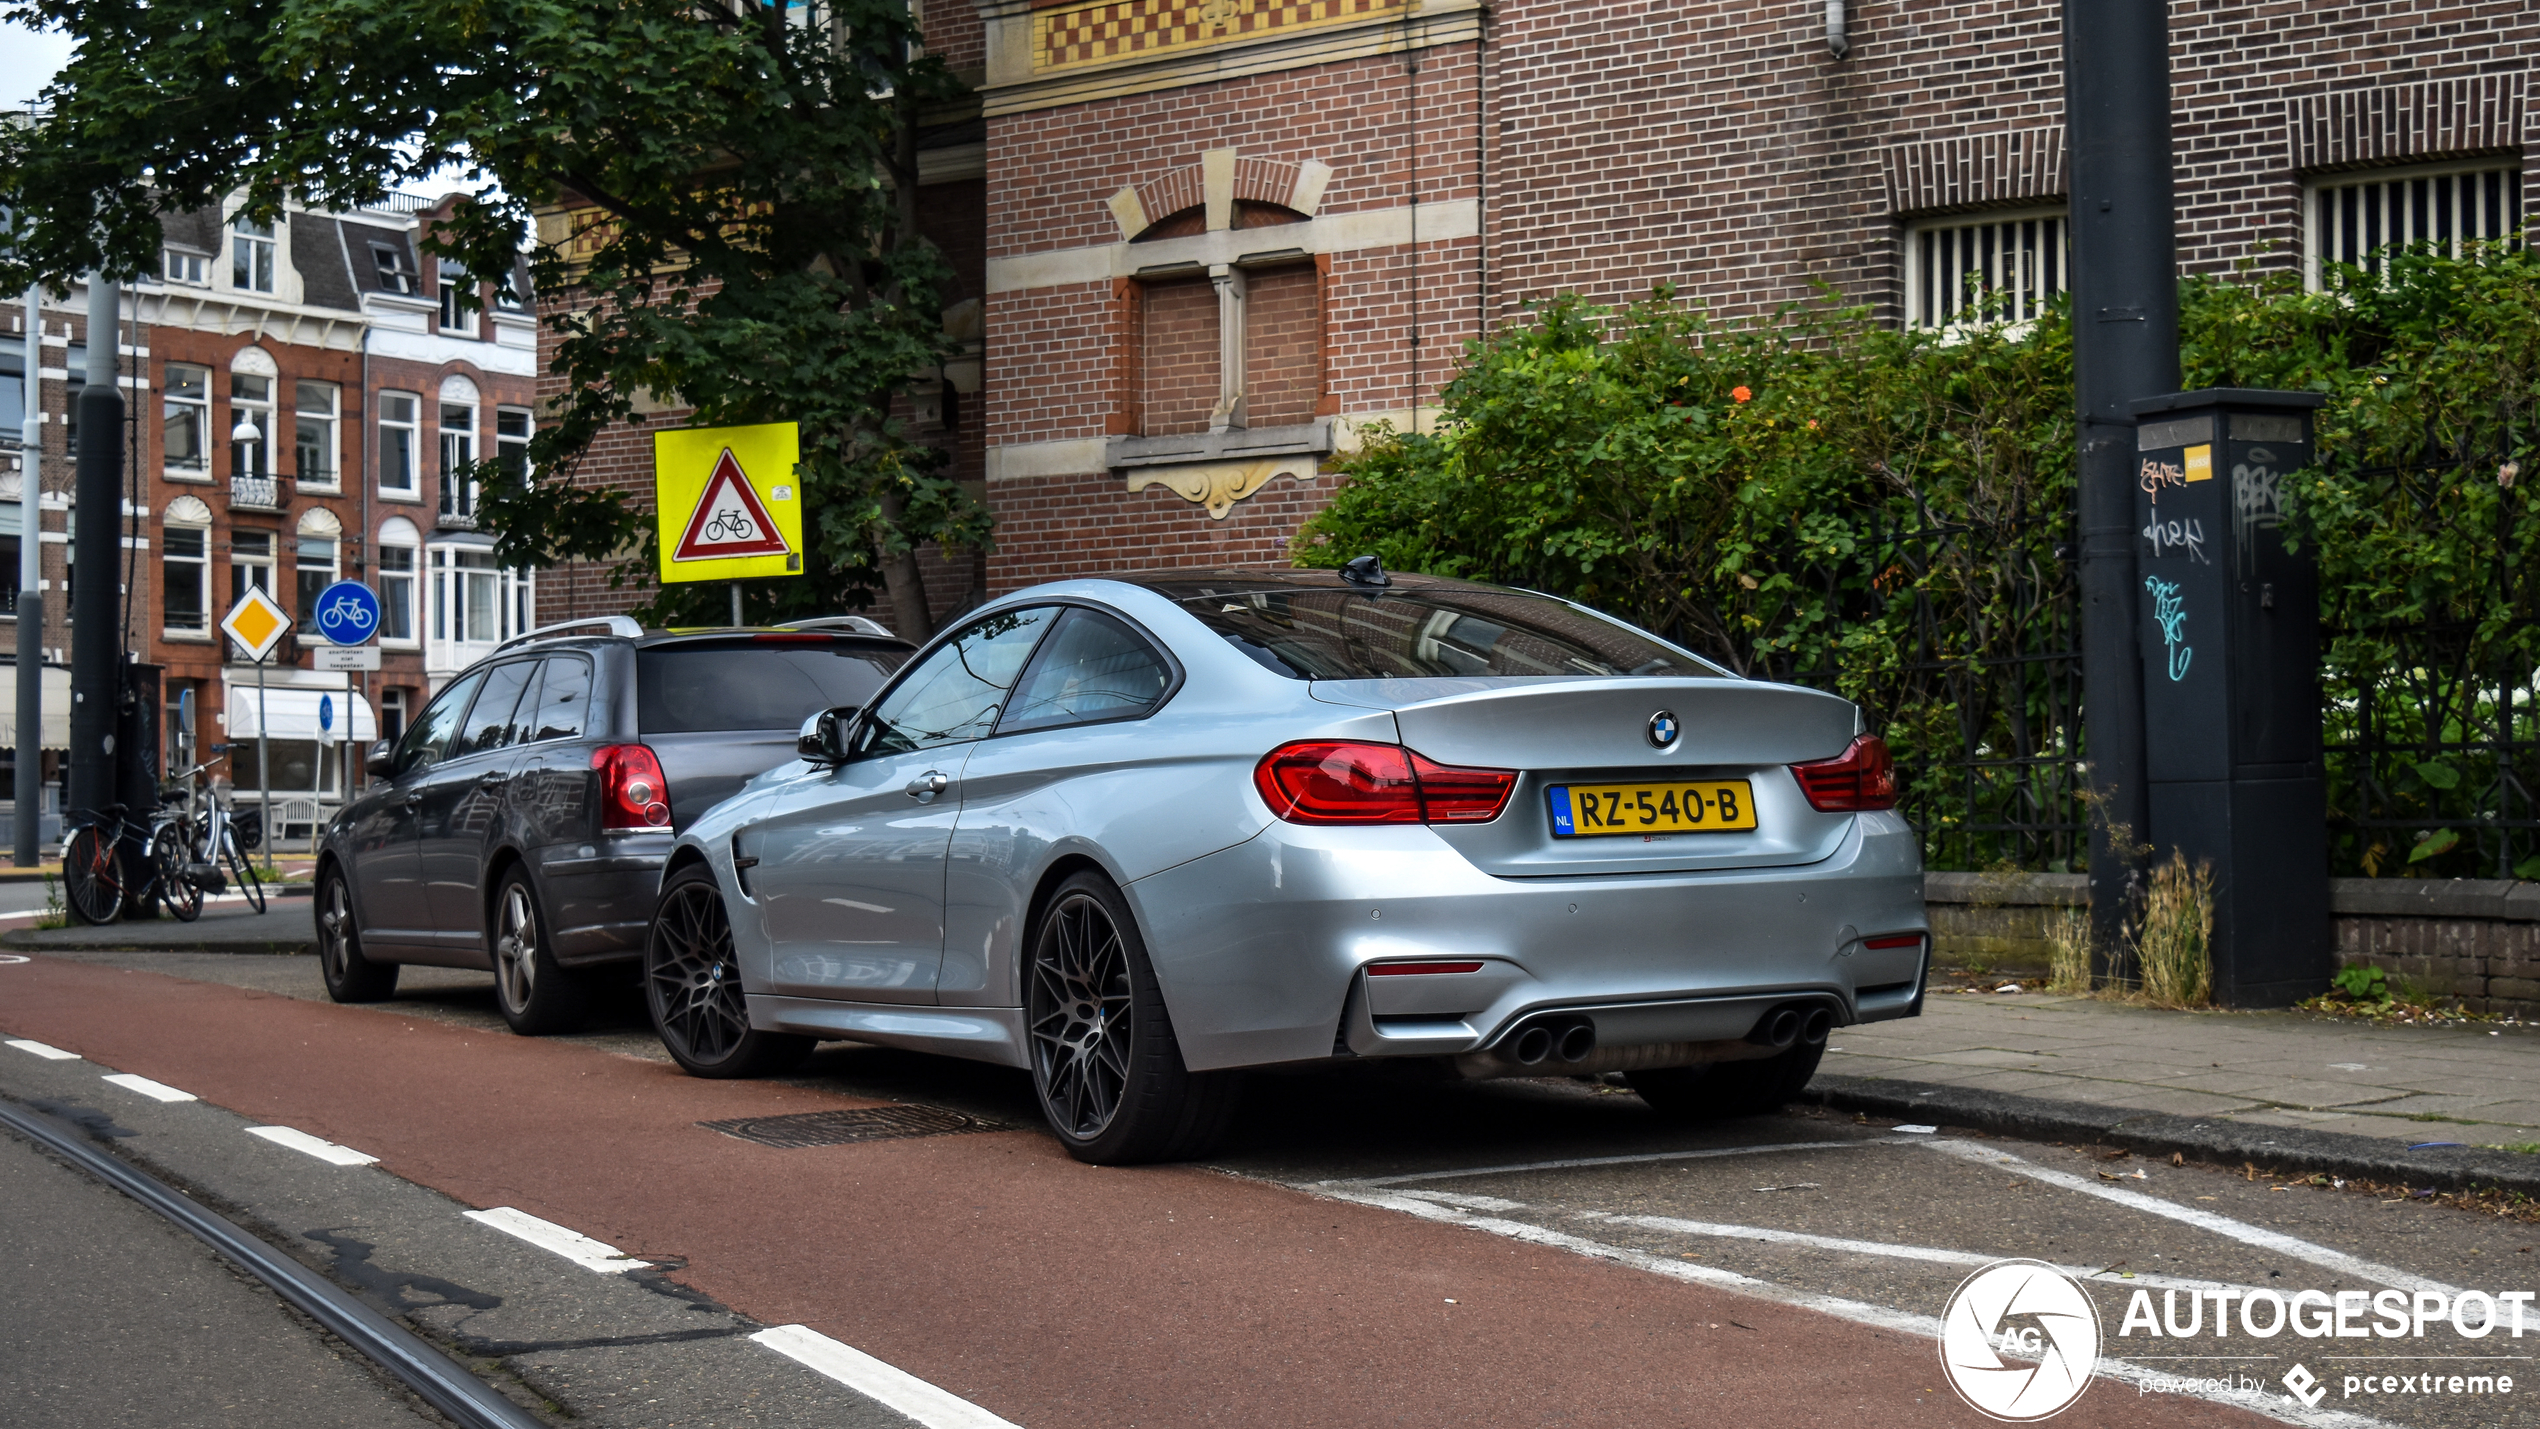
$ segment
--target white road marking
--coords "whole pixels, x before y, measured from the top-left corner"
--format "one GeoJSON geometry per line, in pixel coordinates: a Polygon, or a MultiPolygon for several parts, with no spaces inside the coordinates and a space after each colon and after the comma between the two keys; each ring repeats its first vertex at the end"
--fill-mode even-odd
{"type": "MultiPolygon", "coordinates": [[[[1660,1276],[1827,1314],[1841,1319],[1938,1341],[1940,1324],[1937,1318],[1789,1288],[1732,1272],[1672,1260],[1515,1221],[1478,1216],[1407,1193],[1357,1192],[1324,1185],[1298,1188],[1335,1199],[1392,1210],[1637,1268],[1660,1276]]],[[[2272,1391],[2191,1392],[2180,1395],[2235,1406],[2274,1420],[2311,1429],[2393,1429],[2384,1422],[2338,1409],[2308,1409],[2272,1391]]],[[[2143,1389],[2167,1382],[2174,1374],[2103,1356],[2094,1373],[2143,1389]]]]}
{"type": "Polygon", "coordinates": [[[373,1164],[378,1158],[329,1142],[293,1128],[281,1126],[252,1126],[245,1129],[250,1134],[334,1165],[350,1167],[373,1164]]]}
{"type": "Polygon", "coordinates": [[[618,1248],[508,1206],[464,1213],[466,1217],[508,1234],[596,1272],[611,1274],[650,1268],[650,1262],[625,1256],[618,1248]]]}
{"type": "Polygon", "coordinates": [[[194,1095],[137,1075],[117,1073],[104,1075],[102,1080],[164,1103],[192,1102],[198,1099],[194,1095]]]}
{"type": "Polygon", "coordinates": [[[930,1429],[1019,1429],[1011,1422],[889,1364],[799,1324],[771,1327],[752,1336],[753,1340],[772,1349],[930,1429]]]}
{"type": "Polygon", "coordinates": [[[0,954],[0,965],[19,965],[31,962],[31,958],[25,955],[5,954],[0,954]]]}
{"type": "Polygon", "coordinates": [[[47,1060],[78,1060],[78,1055],[33,1040],[13,1039],[6,1043],[9,1047],[32,1054],[47,1060]]]}
{"type": "Polygon", "coordinates": [[[2455,1298],[2459,1292],[2454,1286],[2207,1211],[2179,1205],[2145,1193],[2101,1184],[2072,1174],[2038,1166],[1975,1141],[1941,1141],[1928,1144],[1930,1149],[1976,1164],[1990,1166],[2177,1221],[2251,1245],[2323,1267],[2410,1291],[2433,1290],[2455,1298]]]}
{"type": "Polygon", "coordinates": [[[1856,1140],[1777,1144],[1571,1159],[1321,1182],[1314,1184],[1327,1187],[1383,1187],[1432,1180],[1661,1161],[1903,1144],[1876,1140],[1856,1140]]]}

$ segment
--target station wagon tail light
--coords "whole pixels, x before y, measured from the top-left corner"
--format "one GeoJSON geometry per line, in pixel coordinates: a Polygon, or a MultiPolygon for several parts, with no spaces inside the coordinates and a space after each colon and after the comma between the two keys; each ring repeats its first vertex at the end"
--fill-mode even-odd
{"type": "Polygon", "coordinates": [[[1279,818],[1300,824],[1349,825],[1484,822],[1499,816],[1515,784],[1514,771],[1443,766],[1401,746],[1348,741],[1301,741],[1276,748],[1256,765],[1255,784],[1263,800],[1279,818]]]}
{"type": "Polygon", "coordinates": [[[592,752],[591,767],[600,774],[603,832],[628,832],[666,830],[672,825],[666,780],[655,752],[641,744],[606,745],[592,752]]]}
{"type": "Polygon", "coordinates": [[[1874,734],[1857,736],[1843,754],[1835,758],[1789,766],[1810,805],[1820,812],[1847,812],[1891,809],[1898,803],[1891,756],[1883,740],[1874,734]]]}

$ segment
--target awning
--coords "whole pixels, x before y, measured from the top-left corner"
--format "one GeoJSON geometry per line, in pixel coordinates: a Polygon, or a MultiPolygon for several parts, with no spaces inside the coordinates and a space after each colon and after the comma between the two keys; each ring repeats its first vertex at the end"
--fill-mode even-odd
{"type": "Polygon", "coordinates": [[[270,739],[334,742],[348,738],[363,745],[377,738],[376,725],[370,707],[361,696],[339,689],[331,691],[273,686],[260,693],[255,685],[232,682],[227,687],[227,719],[218,736],[231,741],[253,740],[262,732],[270,739]],[[331,718],[331,726],[321,729],[321,701],[326,702],[331,718]],[[259,720],[259,698],[271,727],[259,720]]]}
{"type": "MultiPolygon", "coordinates": [[[[66,669],[47,666],[42,668],[41,688],[42,704],[41,748],[67,751],[70,742],[69,721],[71,698],[70,672],[66,669]]],[[[14,749],[16,741],[16,666],[0,666],[0,747],[14,749]]]]}

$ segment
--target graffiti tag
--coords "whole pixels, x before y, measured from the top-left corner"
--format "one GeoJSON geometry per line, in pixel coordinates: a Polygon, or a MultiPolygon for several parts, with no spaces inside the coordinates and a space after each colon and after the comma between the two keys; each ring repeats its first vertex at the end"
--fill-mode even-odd
{"type": "Polygon", "coordinates": [[[2153,597],[2155,619],[2162,629],[2167,653],[2168,677],[2174,682],[2182,680],[2192,659],[2193,649],[2183,641],[2182,627],[2187,614],[2180,588],[2176,583],[2147,576],[2144,587],[2153,597]]]}

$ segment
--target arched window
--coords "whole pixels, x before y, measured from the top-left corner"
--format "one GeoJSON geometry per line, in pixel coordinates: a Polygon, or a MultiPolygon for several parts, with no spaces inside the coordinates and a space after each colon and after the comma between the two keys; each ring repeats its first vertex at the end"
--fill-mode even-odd
{"type": "Polygon", "coordinates": [[[381,639],[384,643],[411,646],[420,640],[417,622],[417,585],[421,536],[415,525],[404,517],[392,517],[381,523],[378,536],[376,589],[382,605],[381,639]]]}
{"type": "Polygon", "coordinates": [[[213,513],[205,503],[189,494],[171,498],[163,514],[161,536],[163,628],[166,636],[207,638],[210,632],[209,536],[213,513]]]}
{"type": "Polygon", "coordinates": [[[276,257],[275,231],[272,225],[255,222],[242,212],[231,221],[232,286],[238,290],[269,294],[275,291],[276,257]]]}
{"type": "Polygon", "coordinates": [[[305,511],[299,522],[295,545],[296,611],[301,630],[315,631],[319,595],[339,578],[341,521],[334,513],[320,506],[305,511]]]}
{"type": "Polygon", "coordinates": [[[442,526],[460,529],[473,528],[477,484],[468,474],[477,457],[478,388],[466,377],[454,374],[444,379],[440,394],[439,417],[441,455],[439,509],[442,526]]]}

